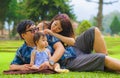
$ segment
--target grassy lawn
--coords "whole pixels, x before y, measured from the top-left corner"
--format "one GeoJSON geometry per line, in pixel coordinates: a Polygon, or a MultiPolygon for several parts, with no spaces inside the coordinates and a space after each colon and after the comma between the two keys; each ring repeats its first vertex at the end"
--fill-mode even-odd
{"type": "MultiPolygon", "coordinates": [[[[89,72],[72,72],[68,73],[54,74],[47,75],[41,74],[34,74],[18,75],[5,75],[2,73],[4,70],[8,70],[9,69],[9,65],[12,60],[13,60],[15,53],[15,52],[17,48],[18,47],[24,42],[22,41],[0,41],[0,78],[120,78],[120,74],[113,73],[109,72],[103,72],[99,71],[89,72]]],[[[111,57],[117,58],[120,59],[120,38],[109,37],[105,37],[105,40],[107,45],[108,51],[111,57]]]]}

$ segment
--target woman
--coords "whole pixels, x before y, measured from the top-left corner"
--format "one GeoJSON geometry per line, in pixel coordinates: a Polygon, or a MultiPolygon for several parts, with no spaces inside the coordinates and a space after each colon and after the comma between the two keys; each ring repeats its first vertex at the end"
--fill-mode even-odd
{"type": "MultiPolygon", "coordinates": [[[[89,39],[93,39],[91,38],[94,37],[93,48],[95,51],[96,52],[100,52],[106,54],[108,54],[107,51],[105,42],[101,34],[101,33],[97,27],[96,28],[92,28],[86,31],[86,33],[81,35],[78,37],[77,38],[75,42],[75,35],[73,30],[72,25],[70,21],[70,18],[65,14],[59,14],[55,16],[51,22],[50,26],[49,27],[50,30],[45,30],[45,32],[49,33],[49,34],[54,36],[58,38],[63,42],[68,45],[72,45],[72,46],[76,43],[74,42],[79,43],[83,42],[82,38],[83,40],[83,38],[80,37],[82,36],[89,35],[93,36],[89,39]]],[[[81,46],[81,44],[79,44],[79,48],[81,48],[81,50],[86,46],[81,46]]]]}
{"type": "Polygon", "coordinates": [[[64,48],[71,46],[72,46],[72,49],[75,50],[76,56],[76,58],[70,58],[72,57],[65,59],[64,59],[61,61],[60,61],[62,65],[66,67],[66,68],[71,70],[74,71],[90,71],[99,70],[103,71],[105,67],[112,70],[119,71],[120,71],[120,61],[117,60],[108,56],[105,56],[108,54],[107,51],[105,43],[98,28],[94,27],[96,28],[91,28],[83,33],[78,37],[77,37],[75,42],[75,39],[73,30],[72,25],[69,18],[66,14],[57,14],[59,15],[55,16],[50,24],[50,31],[49,29],[45,29],[44,32],[54,36],[58,38],[62,41],[64,46],[66,47],[64,48]],[[94,49],[96,53],[94,54],[92,54],[92,50],[94,49]]]}

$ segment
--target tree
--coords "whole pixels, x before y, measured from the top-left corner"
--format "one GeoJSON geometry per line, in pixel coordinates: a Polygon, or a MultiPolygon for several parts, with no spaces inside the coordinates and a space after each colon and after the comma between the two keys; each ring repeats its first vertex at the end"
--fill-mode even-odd
{"type": "Polygon", "coordinates": [[[110,26],[111,30],[112,30],[112,34],[116,34],[120,33],[120,23],[117,17],[118,16],[115,16],[110,26]]]}
{"type": "Polygon", "coordinates": [[[91,23],[89,21],[85,20],[83,20],[79,25],[77,29],[76,30],[76,34],[79,35],[91,27],[91,23]]]}
{"type": "Polygon", "coordinates": [[[97,19],[96,17],[97,25],[97,26],[101,31],[102,27],[102,23],[103,13],[102,15],[103,8],[103,4],[108,4],[106,5],[111,4],[118,2],[120,0],[116,0],[105,2],[105,0],[99,0],[98,2],[96,1],[91,0],[87,0],[85,1],[97,3],[99,4],[98,8],[97,19]]]}
{"type": "Polygon", "coordinates": [[[26,12],[28,13],[28,17],[36,22],[40,21],[41,20],[51,20],[51,18],[53,18],[56,14],[60,13],[64,13],[68,14],[71,18],[75,19],[75,15],[73,14],[71,6],[69,4],[70,0],[27,0],[26,3],[27,7],[26,8],[26,12]]]}
{"type": "MultiPolygon", "coordinates": [[[[0,4],[4,3],[3,2],[3,1],[7,2],[5,1],[9,1],[9,4],[5,5],[7,6],[7,11],[5,11],[3,12],[0,8],[0,12],[1,11],[4,13],[2,14],[6,13],[4,17],[4,20],[2,21],[7,21],[10,25],[11,23],[12,21],[13,23],[12,37],[13,36],[17,35],[16,34],[16,27],[19,22],[24,19],[30,19],[36,22],[43,20],[51,20],[51,18],[53,18],[56,14],[60,13],[64,13],[68,14],[71,18],[75,19],[76,18],[72,11],[72,9],[70,5],[69,4],[70,0],[3,0],[2,1],[0,4]]],[[[11,32],[10,30],[10,26],[9,29],[10,33],[11,32]]]]}
{"type": "MultiPolygon", "coordinates": [[[[16,35],[16,26],[17,26],[17,24],[19,23],[19,21],[21,21],[22,19],[26,19],[27,17],[24,11],[26,10],[24,8],[25,7],[24,1],[21,2],[19,2],[20,0],[11,0],[11,2],[9,3],[9,6],[8,6],[8,12],[7,12],[7,16],[6,17],[7,19],[6,20],[8,22],[9,26],[10,26],[11,22],[14,22],[13,29],[12,29],[12,33],[10,34],[10,29],[9,29],[9,36],[15,36],[16,35]]],[[[10,27],[9,27],[10,28],[10,27]]]]}
{"type": "Polygon", "coordinates": [[[2,36],[4,34],[3,31],[4,27],[4,23],[6,16],[6,14],[8,10],[8,6],[11,0],[0,0],[0,30],[2,30],[1,34],[2,32],[2,36]]]}

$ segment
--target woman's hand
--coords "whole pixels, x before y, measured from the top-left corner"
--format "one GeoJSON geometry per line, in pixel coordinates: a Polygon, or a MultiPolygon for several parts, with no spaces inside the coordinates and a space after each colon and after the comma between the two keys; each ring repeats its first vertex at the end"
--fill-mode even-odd
{"type": "Polygon", "coordinates": [[[52,31],[48,29],[44,29],[44,33],[46,34],[53,35],[53,32],[52,31]]]}

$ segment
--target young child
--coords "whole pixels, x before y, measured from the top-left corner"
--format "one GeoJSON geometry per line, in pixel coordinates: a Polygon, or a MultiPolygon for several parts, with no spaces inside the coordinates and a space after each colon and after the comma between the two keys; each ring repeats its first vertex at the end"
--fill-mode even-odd
{"type": "MultiPolygon", "coordinates": [[[[47,61],[49,61],[50,56],[51,58],[50,50],[47,48],[46,48],[48,45],[47,39],[44,33],[42,32],[39,32],[35,33],[35,34],[33,39],[36,46],[36,47],[33,51],[31,55],[31,59],[30,66],[31,64],[31,69],[39,69],[41,64],[47,61]]],[[[67,69],[60,69],[60,65],[57,63],[56,62],[53,66],[53,68],[56,72],[61,73],[66,73],[70,71],[67,69]]]]}
{"type": "Polygon", "coordinates": [[[44,29],[48,29],[49,27],[50,22],[48,21],[41,21],[37,26],[39,29],[39,31],[43,31],[44,29]]]}

